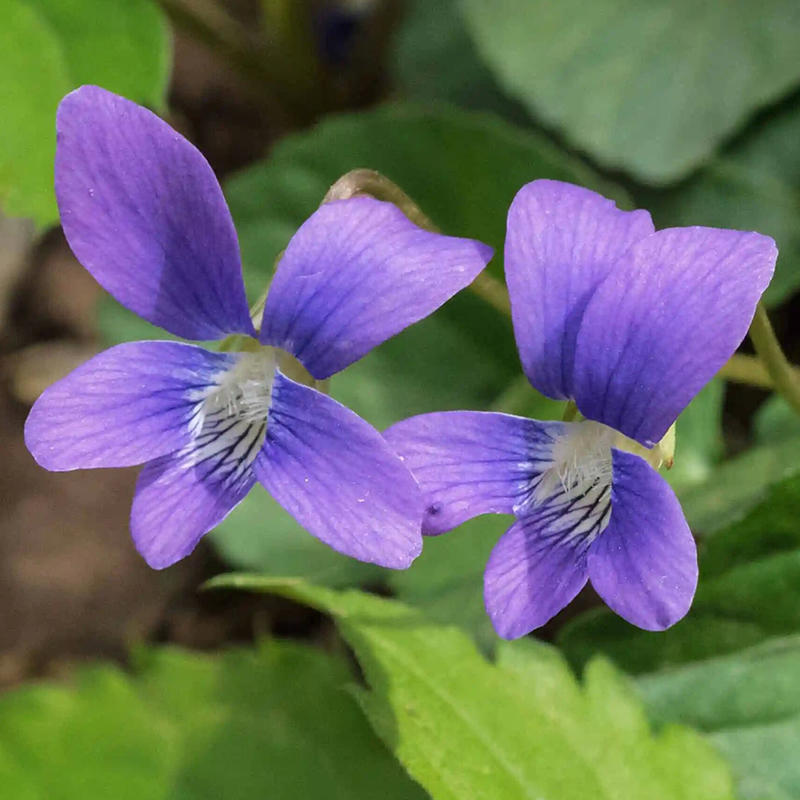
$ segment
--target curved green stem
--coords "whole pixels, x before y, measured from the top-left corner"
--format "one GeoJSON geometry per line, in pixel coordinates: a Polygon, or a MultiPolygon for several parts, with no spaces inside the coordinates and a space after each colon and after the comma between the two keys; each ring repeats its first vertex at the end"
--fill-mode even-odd
{"type": "Polygon", "coordinates": [[[750,337],[756,351],[777,392],[781,394],[794,411],[800,414],[800,381],[796,370],[788,360],[782,350],[763,304],[759,303],[749,330],[750,337]]]}

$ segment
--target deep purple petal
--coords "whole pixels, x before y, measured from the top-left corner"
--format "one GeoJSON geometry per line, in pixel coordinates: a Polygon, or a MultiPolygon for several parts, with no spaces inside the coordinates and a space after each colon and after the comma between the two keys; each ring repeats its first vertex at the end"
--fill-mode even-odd
{"type": "Polygon", "coordinates": [[[542,393],[555,398],[572,397],[572,378],[576,337],[587,301],[618,257],[635,242],[651,234],[654,229],[649,213],[642,210],[628,212],[617,209],[614,202],[580,186],[549,180],[536,180],[523,187],[514,198],[508,213],[505,253],[505,270],[511,302],[514,329],[524,371],[531,382],[542,393]]]}
{"type": "Polygon", "coordinates": [[[150,111],[98,87],[85,86],[64,97],[57,114],[56,192],[63,228],[70,246],[81,263],[118,301],[146,319],[179,336],[200,340],[218,339],[230,333],[253,334],[242,279],[238,243],[230,214],[213,171],[198,150],[150,111]]]}
{"type": "Polygon", "coordinates": [[[484,576],[484,594],[486,609],[498,635],[506,639],[518,638],[543,625],[570,602],[587,583],[586,541],[579,537],[570,538],[557,535],[536,512],[515,522],[501,538],[491,553],[484,576]]]}
{"type": "Polygon", "coordinates": [[[608,526],[591,545],[588,556],[588,569],[592,585],[613,611],[638,627],[648,630],[662,630],[671,626],[688,612],[696,588],[698,575],[696,546],[675,494],[663,478],[638,456],[625,452],[613,450],[612,512],[608,526]]]}
{"type": "Polygon", "coordinates": [[[548,466],[553,439],[564,431],[564,423],[538,421],[499,413],[462,411],[425,414],[401,421],[387,430],[384,436],[415,476],[422,490],[426,509],[422,527],[425,534],[438,534],[451,529],[471,518],[484,513],[511,513],[529,495],[532,478],[548,466]]]}
{"type": "Polygon", "coordinates": [[[301,226],[288,245],[268,292],[261,333],[262,342],[282,347],[297,357],[317,380],[326,378],[364,356],[369,350],[429,314],[473,280],[491,258],[492,248],[475,241],[430,233],[412,224],[396,206],[367,197],[357,197],[324,204],[301,226]]]}
{"type": "Polygon", "coordinates": [[[605,423],[648,446],[660,440],[694,395],[708,382],[735,350],[747,332],[758,300],[772,277],[777,251],[773,240],[760,234],[710,228],[694,227],[662,230],[636,243],[618,260],[608,278],[597,288],[584,313],[575,356],[574,395],[578,408],[587,417],[605,423]]]}
{"type": "Polygon", "coordinates": [[[280,504],[309,532],[336,550],[359,560],[393,568],[407,568],[421,550],[422,495],[409,471],[376,430],[354,413],[322,393],[296,383],[277,372],[274,384],[265,445],[254,464],[257,477],[280,504]]]}
{"type": "Polygon", "coordinates": [[[181,448],[189,439],[189,419],[196,403],[191,396],[212,382],[213,376],[233,364],[233,356],[177,342],[138,342],[118,345],[98,355],[46,390],[35,403],[25,425],[25,442],[37,462],[46,469],[57,471],[86,468],[136,465],[181,448]]]}
{"type": "Polygon", "coordinates": [[[203,535],[220,523],[245,496],[256,482],[251,468],[232,472],[223,466],[220,459],[206,459],[197,464],[192,457],[192,447],[187,447],[184,451],[160,458],[146,465],[140,474],[131,512],[131,532],[137,549],[151,567],[161,569],[170,566],[192,552],[203,535]]]}

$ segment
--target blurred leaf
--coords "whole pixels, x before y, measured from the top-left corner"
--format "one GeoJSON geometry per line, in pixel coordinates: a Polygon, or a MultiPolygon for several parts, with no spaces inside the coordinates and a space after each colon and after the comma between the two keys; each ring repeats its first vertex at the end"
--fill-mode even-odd
{"type": "Polygon", "coordinates": [[[55,149],[55,113],[59,100],[71,90],[84,83],[93,83],[155,107],[162,107],[169,69],[169,48],[165,23],[157,6],[150,0],[0,0],[0,105],[5,115],[0,131],[0,201],[8,214],[33,217],[39,225],[46,225],[57,218],[53,187],[53,161],[55,149]]]}
{"type": "Polygon", "coordinates": [[[758,443],[764,445],[775,445],[790,439],[800,439],[800,417],[788,404],[783,397],[777,394],[772,394],[767,399],[758,409],[753,420],[755,438],[758,443]]]}
{"type": "Polygon", "coordinates": [[[640,672],[728,653],[772,637],[800,630],[800,498],[800,473],[795,465],[793,474],[771,487],[746,516],[700,541],[700,582],[692,608],[687,617],[665,632],[651,633],[641,631],[605,609],[588,612],[570,623],[561,631],[559,641],[573,664],[581,665],[598,652],[606,653],[627,670],[640,672]]]}
{"type": "Polygon", "coordinates": [[[800,106],[796,103],[765,119],[711,160],[703,170],[684,184],[665,193],[654,194],[646,200],[659,226],[705,225],[759,231],[774,237],[780,250],[775,276],[765,295],[766,303],[772,305],[780,302],[800,286],[800,152],[796,144],[800,137],[800,106]]]}
{"type": "Polygon", "coordinates": [[[541,0],[462,0],[465,19],[479,49],[506,89],[545,122],[562,129],[569,138],[608,167],[628,169],[641,178],[658,183],[674,180],[697,166],[756,109],[781,97],[800,80],[797,42],[800,35],[800,6],[793,0],[768,0],[755,4],[748,0],[711,0],[699,4],[690,0],[597,0],[592,3],[570,0],[554,3],[541,0]]]}
{"type": "Polygon", "coordinates": [[[650,717],[657,725],[677,721],[693,725],[708,734],[711,741],[730,763],[736,780],[739,795],[747,800],[795,800],[800,797],[800,703],[800,639],[795,637],[770,641],[758,647],[731,655],[640,677],[637,682],[650,717]]]}
{"type": "Polygon", "coordinates": [[[232,651],[215,658],[174,650],[147,651],[134,678],[109,665],[80,670],[73,688],[31,686],[6,694],[0,701],[0,778],[5,796],[17,800],[66,800],[92,798],[120,800],[202,800],[268,798],[314,798],[423,800],[424,793],[411,782],[372,734],[356,704],[341,687],[351,678],[343,661],[300,645],[271,643],[253,651],[232,651]]]}
{"type": "Polygon", "coordinates": [[[404,95],[414,100],[435,103],[446,102],[463,108],[491,111],[515,122],[526,122],[529,116],[523,107],[503,94],[490,70],[479,56],[458,9],[458,0],[414,0],[406,5],[405,14],[396,36],[394,58],[395,79],[404,95]]]}
{"type": "Polygon", "coordinates": [[[681,414],[677,421],[675,462],[672,468],[663,474],[677,492],[708,479],[722,452],[723,442],[721,420],[724,391],[724,382],[716,377],[702,389],[681,414]]]}
{"type": "Polygon", "coordinates": [[[370,689],[356,693],[374,728],[409,771],[438,800],[522,799],[559,800],[594,798],[696,798],[704,800],[732,797],[728,768],[692,730],[673,726],[657,738],[651,735],[641,704],[608,662],[594,662],[588,670],[584,687],[578,684],[563,660],[539,656],[533,646],[523,642],[502,645],[497,666],[486,661],[463,631],[435,624],[399,603],[354,591],[337,593],[296,581],[265,581],[245,576],[222,576],[215,584],[280,593],[333,615],[361,665],[370,689]]]}

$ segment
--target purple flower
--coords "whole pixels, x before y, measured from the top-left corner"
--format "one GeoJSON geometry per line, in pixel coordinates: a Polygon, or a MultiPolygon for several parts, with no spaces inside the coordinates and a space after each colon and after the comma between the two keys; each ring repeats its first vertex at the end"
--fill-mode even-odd
{"type": "Polygon", "coordinates": [[[328,203],[315,212],[292,237],[271,284],[260,332],[255,331],[246,302],[237,240],[231,217],[211,168],[195,148],[151,112],[97,87],[83,87],[64,98],[57,117],[56,191],[64,232],[76,257],[117,300],[146,319],[178,336],[202,341],[243,334],[247,352],[211,352],[191,344],[163,341],[121,344],[100,354],[45,392],[32,408],[25,431],[27,445],[39,464],[51,471],[145,464],[139,478],[131,514],[131,528],[136,547],[152,567],[164,568],[190,553],[202,536],[220,522],[258,481],[312,534],[346,555],[389,567],[405,569],[420,552],[423,503],[416,481],[374,428],[328,396],[288,378],[278,367],[291,353],[317,381],[325,379],[365,355],[370,349],[436,309],[480,272],[491,256],[491,249],[477,242],[431,234],[413,225],[395,206],[364,197],[328,203]]]}
{"type": "Polygon", "coordinates": [[[509,208],[505,260],[515,334],[524,371],[534,388],[553,398],[573,400],[586,420],[574,423],[537,421],[503,414],[464,411],[423,415],[396,424],[385,436],[404,458],[421,485],[427,506],[422,532],[438,535],[483,512],[512,513],[518,518],[494,548],[485,571],[485,605],[498,634],[514,639],[544,624],[576,596],[588,579],[613,611],[642,628],[661,631],[687,613],[697,582],[696,547],[673,490],[647,461],[658,467],[658,444],[692,398],[732,354],[746,333],[758,300],[771,278],[777,253],[773,240],[760,234],[698,227],[655,230],[647,211],[620,212],[612,202],[584,188],[540,179],[523,187],[509,208]]]}

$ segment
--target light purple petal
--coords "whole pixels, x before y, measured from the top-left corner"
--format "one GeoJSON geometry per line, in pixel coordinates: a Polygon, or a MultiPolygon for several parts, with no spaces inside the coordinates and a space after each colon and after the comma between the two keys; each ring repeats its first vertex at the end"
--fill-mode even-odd
{"type": "Polygon", "coordinates": [[[277,372],[274,384],[265,445],[253,465],[257,477],[278,502],[309,532],[336,550],[359,560],[393,568],[407,568],[421,550],[422,496],[416,483],[402,462],[376,430],[351,411],[322,393],[296,383],[277,372]]]}
{"type": "Polygon", "coordinates": [[[511,302],[513,323],[523,368],[529,380],[542,393],[555,398],[572,397],[572,378],[576,337],[587,301],[618,257],[635,242],[651,234],[654,229],[649,213],[642,210],[628,212],[617,209],[614,202],[580,186],[549,180],[536,180],[523,187],[514,198],[508,213],[505,253],[505,270],[511,302]]]}
{"type": "Polygon", "coordinates": [[[146,465],[140,474],[131,512],[131,532],[137,549],[151,567],[161,569],[170,566],[192,552],[203,535],[220,523],[245,496],[256,482],[251,468],[232,470],[223,458],[209,458],[196,463],[190,446],[183,451],[160,458],[146,465]]]}
{"type": "Polygon", "coordinates": [[[430,233],[412,224],[396,206],[367,197],[358,197],[324,204],[301,226],[288,245],[268,292],[260,340],[283,348],[297,357],[317,380],[326,378],[364,356],[369,350],[429,314],[473,280],[491,258],[492,248],[475,241],[430,233]]]}
{"type": "Polygon", "coordinates": [[[662,630],[671,626],[688,612],[696,588],[698,576],[696,546],[678,501],[667,482],[642,459],[630,453],[613,450],[612,511],[608,527],[593,542],[588,555],[588,569],[592,585],[613,611],[638,627],[648,630],[662,630]]]}
{"type": "Polygon", "coordinates": [[[694,227],[662,230],[636,243],[615,264],[611,273],[595,292],[584,313],[575,356],[574,397],[584,416],[604,423],[648,446],[660,440],[694,395],[708,382],[735,350],[747,332],[758,300],[772,277],[777,251],[773,239],[759,234],[711,228],[694,227]]]}
{"type": "Polygon", "coordinates": [[[510,513],[529,496],[532,479],[549,465],[553,439],[564,431],[565,425],[559,422],[542,422],[499,413],[462,411],[426,414],[401,421],[387,430],[383,436],[402,458],[420,484],[425,502],[424,534],[438,534],[451,529],[471,518],[486,513],[510,513]]]}
{"type": "Polygon", "coordinates": [[[219,339],[230,333],[254,334],[244,291],[237,238],[222,192],[211,168],[197,149],[150,111],[98,87],[85,86],[64,97],[57,114],[56,192],[64,233],[78,260],[117,300],[142,317],[179,336],[200,340],[219,339]]]}
{"type": "Polygon", "coordinates": [[[181,448],[189,439],[189,420],[195,405],[192,395],[211,383],[213,376],[233,364],[233,356],[177,342],[138,342],[118,345],[96,356],[45,391],[35,403],[25,425],[25,442],[37,462],[46,469],[57,471],[86,468],[136,465],[181,448]]]}
{"type": "Polygon", "coordinates": [[[586,556],[587,542],[581,537],[565,537],[552,530],[539,514],[535,512],[515,522],[501,538],[491,553],[484,576],[484,594],[486,609],[498,635],[506,639],[518,638],[543,625],[570,602],[587,582],[586,556]]]}

